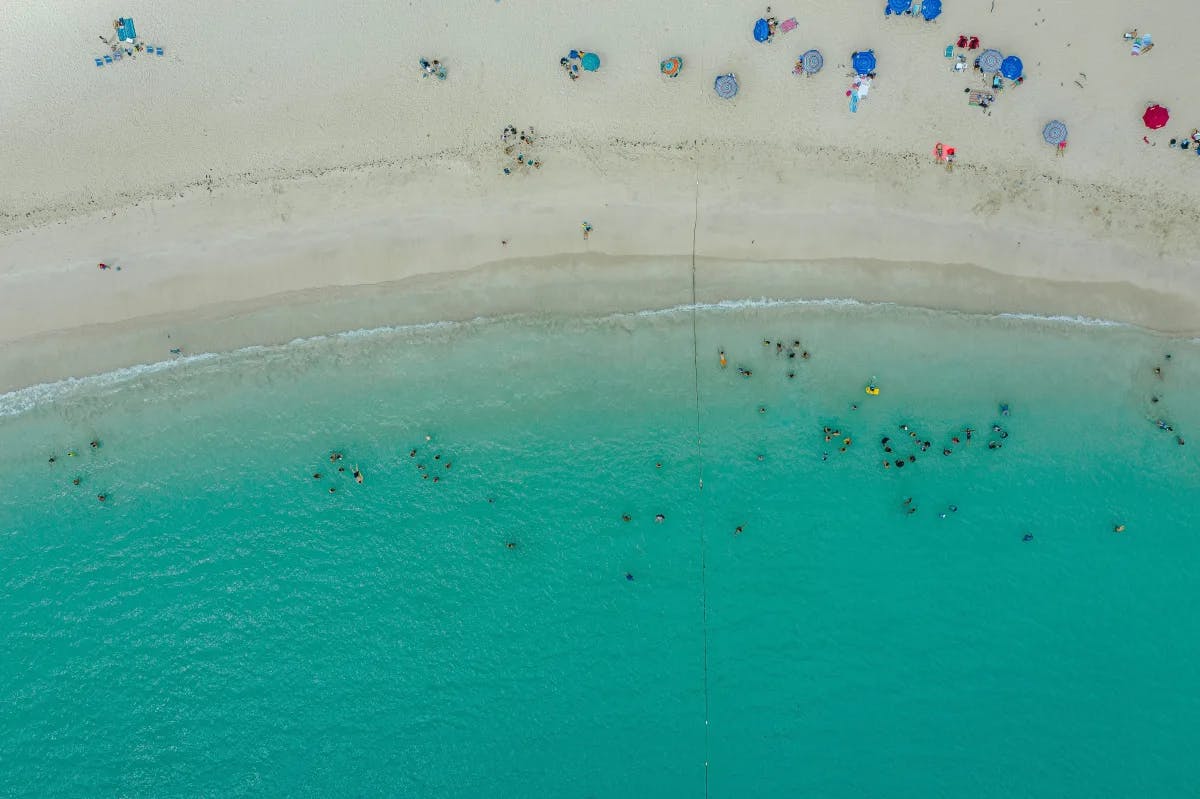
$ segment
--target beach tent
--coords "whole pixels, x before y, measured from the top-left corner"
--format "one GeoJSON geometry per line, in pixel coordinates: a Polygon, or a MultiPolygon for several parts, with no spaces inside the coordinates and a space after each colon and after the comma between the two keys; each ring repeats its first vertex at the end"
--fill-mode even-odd
{"type": "Polygon", "coordinates": [[[980,68],[983,73],[994,73],[999,72],[1003,59],[1001,52],[995,49],[987,49],[982,52],[978,58],[980,68]]]}
{"type": "Polygon", "coordinates": [[[815,74],[820,71],[823,66],[823,57],[818,50],[812,49],[800,55],[800,62],[803,72],[809,75],[815,74]]]}
{"type": "Polygon", "coordinates": [[[581,60],[581,64],[584,70],[596,72],[600,66],[600,59],[598,55],[591,52],[587,52],[582,55],[581,60]]]}
{"type": "Polygon", "coordinates": [[[1156,104],[1147,108],[1143,116],[1143,121],[1147,128],[1152,129],[1158,129],[1164,127],[1169,120],[1169,113],[1168,109],[1160,105],[1156,104]]]}
{"type": "Polygon", "coordinates": [[[889,15],[893,14],[900,15],[909,10],[912,5],[912,0],[889,0],[885,9],[885,13],[889,15]]]}
{"type": "Polygon", "coordinates": [[[1004,77],[1014,81],[1023,75],[1023,65],[1021,59],[1015,56],[1007,56],[1001,64],[1000,72],[1004,77]]]}
{"type": "Polygon", "coordinates": [[[1068,132],[1066,125],[1060,121],[1053,120],[1046,124],[1043,130],[1043,136],[1046,142],[1052,145],[1058,145],[1067,140],[1068,132]]]}
{"type": "Polygon", "coordinates": [[[660,69],[663,74],[673,78],[677,76],[681,70],[683,65],[682,57],[674,56],[660,62],[660,69]]]}
{"type": "Polygon", "coordinates": [[[730,73],[729,74],[719,75],[714,82],[714,89],[717,95],[724,99],[732,99],[738,92],[739,88],[738,83],[734,74],[730,73]]]}
{"type": "Polygon", "coordinates": [[[865,75],[874,71],[876,67],[876,59],[872,50],[869,50],[852,53],[852,65],[858,75],[865,75]]]}
{"type": "Polygon", "coordinates": [[[937,18],[942,13],[942,4],[941,0],[925,0],[921,5],[920,11],[923,17],[927,21],[931,21],[937,18]]]}
{"type": "Polygon", "coordinates": [[[764,18],[759,18],[755,24],[753,30],[754,39],[758,42],[766,42],[770,37],[770,27],[768,21],[764,18]]]}

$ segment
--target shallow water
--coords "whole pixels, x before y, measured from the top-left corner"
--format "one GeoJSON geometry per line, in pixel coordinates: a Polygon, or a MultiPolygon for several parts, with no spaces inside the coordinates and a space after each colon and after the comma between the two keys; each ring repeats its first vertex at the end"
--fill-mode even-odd
{"type": "Polygon", "coordinates": [[[0,397],[0,429],[0,598],[5,656],[0,662],[0,750],[7,794],[543,796],[1007,796],[1181,795],[1192,787],[1190,740],[1199,718],[1200,627],[1194,583],[1200,496],[1199,346],[1123,328],[849,305],[748,303],[581,320],[515,319],[346,335],[180,363],[160,371],[0,397]],[[810,360],[777,355],[762,339],[800,340],[810,360]],[[883,470],[880,437],[917,462],[883,470]],[[333,450],[365,474],[360,486],[328,460],[333,450]],[[927,453],[905,443],[904,423],[932,444],[927,453]],[[880,397],[862,392],[877,377],[880,397]]]}

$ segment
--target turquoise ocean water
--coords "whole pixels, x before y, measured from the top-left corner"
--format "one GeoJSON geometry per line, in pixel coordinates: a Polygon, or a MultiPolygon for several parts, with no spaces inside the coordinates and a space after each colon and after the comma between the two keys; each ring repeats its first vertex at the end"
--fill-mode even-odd
{"type": "Polygon", "coordinates": [[[1200,711],[1200,590],[1200,346],[1119,327],[839,304],[743,304],[587,319],[516,319],[346,334],[0,397],[0,794],[8,796],[161,796],[700,797],[1061,797],[1194,796],[1200,711]],[[807,361],[762,343],[799,340],[807,361]],[[884,435],[905,467],[882,468],[884,435]]]}

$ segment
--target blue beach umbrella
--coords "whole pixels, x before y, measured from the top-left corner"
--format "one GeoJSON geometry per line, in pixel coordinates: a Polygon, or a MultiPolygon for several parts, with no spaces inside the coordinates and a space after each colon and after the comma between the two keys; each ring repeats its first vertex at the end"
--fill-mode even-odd
{"type": "Polygon", "coordinates": [[[1043,136],[1046,142],[1055,146],[1067,140],[1068,132],[1066,125],[1059,120],[1054,120],[1046,124],[1043,130],[1043,136]]]}
{"type": "Polygon", "coordinates": [[[987,49],[982,52],[978,59],[981,71],[985,73],[995,73],[1000,70],[1003,59],[1001,52],[994,49],[987,49]]]}
{"type": "Polygon", "coordinates": [[[724,99],[732,99],[738,92],[739,87],[735,76],[731,73],[720,75],[715,79],[714,85],[714,89],[717,95],[724,99]]]}
{"type": "Polygon", "coordinates": [[[756,41],[761,43],[767,41],[770,35],[770,30],[769,25],[766,19],[760,17],[754,25],[753,34],[756,41]]]}
{"type": "Polygon", "coordinates": [[[931,21],[937,18],[942,13],[942,4],[941,0],[924,0],[921,6],[921,14],[926,21],[931,21]]]}
{"type": "Polygon", "coordinates": [[[876,59],[872,50],[869,50],[852,53],[852,65],[858,75],[865,75],[874,71],[876,67],[876,59]]]}
{"type": "Polygon", "coordinates": [[[598,55],[591,52],[587,52],[582,55],[581,62],[583,69],[595,72],[600,66],[600,59],[598,55]]]}
{"type": "Polygon", "coordinates": [[[888,0],[886,9],[888,13],[898,15],[902,14],[910,9],[912,4],[912,0],[888,0]]]}
{"type": "Polygon", "coordinates": [[[1015,56],[1008,56],[1003,61],[999,70],[1003,76],[1011,80],[1015,80],[1023,75],[1023,65],[1021,59],[1015,56]]]}
{"type": "Polygon", "coordinates": [[[801,55],[800,60],[802,68],[805,73],[810,75],[815,74],[823,67],[823,57],[818,50],[812,49],[801,55]]]}

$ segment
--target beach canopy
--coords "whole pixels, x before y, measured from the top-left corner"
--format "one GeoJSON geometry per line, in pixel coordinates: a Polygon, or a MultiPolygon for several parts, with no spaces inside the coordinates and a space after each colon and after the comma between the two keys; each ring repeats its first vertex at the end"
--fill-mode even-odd
{"type": "Polygon", "coordinates": [[[888,0],[886,11],[890,14],[900,15],[909,10],[912,5],[912,0],[888,0]]]}
{"type": "Polygon", "coordinates": [[[756,41],[761,43],[767,41],[770,36],[770,27],[768,21],[764,18],[759,18],[754,26],[753,34],[756,41]]]}
{"type": "Polygon", "coordinates": [[[1016,56],[1008,56],[1001,62],[1000,72],[1004,77],[1014,81],[1023,75],[1023,65],[1021,59],[1016,56]]]}
{"type": "Polygon", "coordinates": [[[1164,127],[1167,123],[1169,119],[1169,113],[1168,109],[1160,105],[1156,104],[1147,108],[1143,116],[1143,121],[1147,128],[1152,129],[1158,129],[1164,127]]]}
{"type": "Polygon", "coordinates": [[[823,66],[823,57],[818,50],[812,49],[802,54],[799,59],[804,73],[811,75],[820,71],[823,66]]]}
{"type": "Polygon", "coordinates": [[[1003,57],[1001,52],[995,49],[987,49],[982,52],[978,58],[980,68],[983,73],[994,73],[999,72],[1003,61],[1003,57]]]}
{"type": "Polygon", "coordinates": [[[735,76],[731,73],[720,75],[715,79],[714,85],[714,89],[717,95],[724,99],[732,99],[738,92],[739,87],[735,76]]]}
{"type": "Polygon", "coordinates": [[[588,71],[596,71],[600,66],[600,59],[598,55],[591,52],[582,54],[581,61],[582,68],[588,71]]]}
{"type": "Polygon", "coordinates": [[[942,4],[941,0],[924,0],[921,6],[920,11],[923,17],[927,21],[931,21],[937,18],[942,13],[942,4]]]}
{"type": "Polygon", "coordinates": [[[1057,145],[1067,140],[1068,132],[1066,125],[1060,121],[1053,120],[1046,124],[1043,130],[1043,136],[1046,142],[1052,145],[1057,145]]]}
{"type": "Polygon", "coordinates": [[[663,74],[669,77],[676,77],[682,69],[683,63],[682,57],[674,56],[660,62],[660,69],[663,74]]]}
{"type": "Polygon", "coordinates": [[[852,65],[858,75],[865,75],[874,71],[876,67],[876,59],[872,50],[869,50],[852,53],[852,65]]]}

